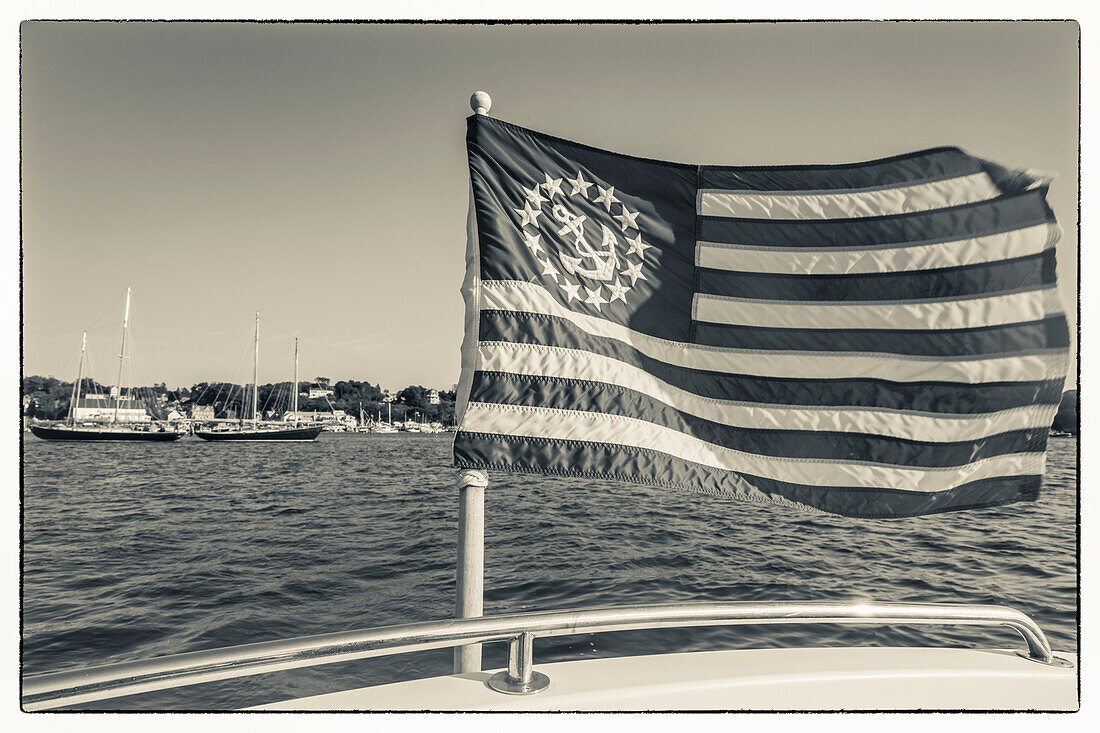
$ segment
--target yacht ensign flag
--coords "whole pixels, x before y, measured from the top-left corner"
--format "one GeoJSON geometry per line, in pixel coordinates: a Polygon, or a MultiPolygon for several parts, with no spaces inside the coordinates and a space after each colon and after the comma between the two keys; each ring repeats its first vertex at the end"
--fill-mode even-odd
{"type": "Polygon", "coordinates": [[[1060,231],[1045,198],[1050,176],[1012,171],[954,148],[938,148],[859,164],[757,167],[682,165],[610,153],[477,115],[468,120],[471,209],[464,296],[468,305],[454,462],[461,467],[601,478],[692,490],[860,517],[900,517],[1034,500],[1039,494],[1048,431],[1060,399],[1067,367],[1069,334],[1055,280],[1055,245],[1060,231]]]}

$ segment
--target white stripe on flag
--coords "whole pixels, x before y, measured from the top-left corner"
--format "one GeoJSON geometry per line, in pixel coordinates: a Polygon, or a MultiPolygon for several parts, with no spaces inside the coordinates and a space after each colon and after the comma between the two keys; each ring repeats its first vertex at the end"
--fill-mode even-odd
{"type": "Polygon", "coordinates": [[[697,266],[739,272],[808,275],[823,274],[834,275],[841,274],[852,275],[911,271],[972,265],[1022,257],[1039,253],[1054,245],[1060,237],[1060,227],[1052,222],[989,236],[947,242],[898,247],[836,248],[775,248],[716,243],[700,241],[697,248],[697,266]]]}
{"type": "Polygon", "coordinates": [[[1041,473],[1041,453],[1031,453],[1002,455],[980,460],[960,467],[942,468],[910,468],[837,460],[780,458],[747,453],[726,448],[641,420],[611,415],[545,408],[470,402],[462,426],[463,431],[524,437],[611,444],[656,451],[709,467],[810,486],[886,488],[922,492],[942,491],[979,479],[1041,473]]]}
{"type": "Polygon", "coordinates": [[[608,385],[615,385],[639,392],[674,408],[713,422],[735,427],[786,430],[806,430],[872,434],[926,442],[950,442],[974,440],[1008,431],[1047,426],[1051,418],[1050,405],[1033,405],[991,413],[951,416],[896,410],[850,407],[845,408],[796,406],[788,407],[702,397],[669,384],[639,368],[611,358],[573,349],[483,341],[479,346],[480,370],[540,377],[550,377],[591,382],[589,389],[598,390],[608,385]]]}
{"type": "Polygon", "coordinates": [[[864,378],[903,382],[936,381],[970,383],[1043,380],[1063,376],[1067,368],[1065,353],[1040,353],[1005,357],[961,359],[923,358],[891,354],[790,351],[758,351],[723,348],[658,339],[605,319],[573,311],[563,306],[543,286],[523,281],[482,281],[480,294],[481,309],[541,314],[563,318],[591,336],[614,339],[632,347],[649,357],[677,366],[727,373],[783,378],[826,379],[864,378]]]}
{"type": "Polygon", "coordinates": [[[704,189],[699,192],[698,213],[707,216],[782,220],[805,219],[841,219],[913,213],[992,199],[1002,194],[985,172],[927,183],[892,188],[840,193],[801,193],[738,191],[704,189]]]}
{"type": "Polygon", "coordinates": [[[1060,311],[1056,287],[1010,294],[968,299],[876,302],[789,301],[750,299],[704,294],[695,295],[693,319],[710,323],[778,328],[915,330],[976,328],[1039,320],[1060,311]]]}

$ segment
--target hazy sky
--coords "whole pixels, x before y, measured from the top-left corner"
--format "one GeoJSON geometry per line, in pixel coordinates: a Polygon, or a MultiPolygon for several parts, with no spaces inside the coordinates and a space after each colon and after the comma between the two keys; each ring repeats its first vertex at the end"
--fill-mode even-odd
{"type": "Polygon", "coordinates": [[[528,127],[625,153],[683,162],[733,165],[850,162],[950,144],[1005,165],[1058,171],[1050,200],[1066,233],[1059,247],[1059,275],[1068,310],[1076,308],[1078,28],[1074,23],[959,23],[499,26],[87,23],[31,23],[22,25],[22,153],[25,373],[74,378],[81,330],[96,325],[89,337],[95,378],[112,381],[124,289],[134,287],[135,371],[139,381],[189,385],[202,379],[248,379],[253,312],[263,311],[260,382],[289,379],[292,331],[302,337],[302,377],[356,378],[398,387],[413,383],[449,388],[458,378],[467,179],[464,139],[469,94],[481,88],[493,95],[493,115],[528,127]]]}

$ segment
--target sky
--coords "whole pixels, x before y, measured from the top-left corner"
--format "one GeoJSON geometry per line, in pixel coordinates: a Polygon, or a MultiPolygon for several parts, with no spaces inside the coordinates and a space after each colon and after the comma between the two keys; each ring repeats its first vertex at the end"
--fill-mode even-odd
{"type": "Polygon", "coordinates": [[[301,336],[301,378],[363,379],[395,390],[410,384],[449,389],[458,379],[468,181],[464,141],[469,95],[480,88],[493,95],[492,116],[545,132],[623,153],[687,163],[747,165],[854,162],[949,144],[1010,167],[1057,171],[1049,201],[1064,228],[1057,271],[1073,329],[1077,283],[1078,25],[1064,22],[780,23],[710,25],[430,25],[38,22],[22,24],[21,143],[24,373],[74,378],[82,330],[88,328],[93,377],[112,382],[126,287],[133,287],[133,381],[178,386],[212,379],[249,380],[254,312],[261,311],[260,383],[290,379],[294,332],[301,336]]]}

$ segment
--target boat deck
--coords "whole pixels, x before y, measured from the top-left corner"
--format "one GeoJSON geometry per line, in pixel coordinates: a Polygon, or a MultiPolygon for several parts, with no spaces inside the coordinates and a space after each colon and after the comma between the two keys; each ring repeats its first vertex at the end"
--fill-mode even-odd
{"type": "Polygon", "coordinates": [[[549,688],[531,695],[506,695],[488,688],[489,671],[409,681],[295,699],[259,706],[255,710],[414,710],[555,711],[745,710],[1022,710],[1077,711],[1076,657],[1058,654],[1074,666],[1060,667],[1040,664],[1005,650],[865,647],[710,651],[559,662],[535,666],[537,671],[550,676],[549,688]]]}

